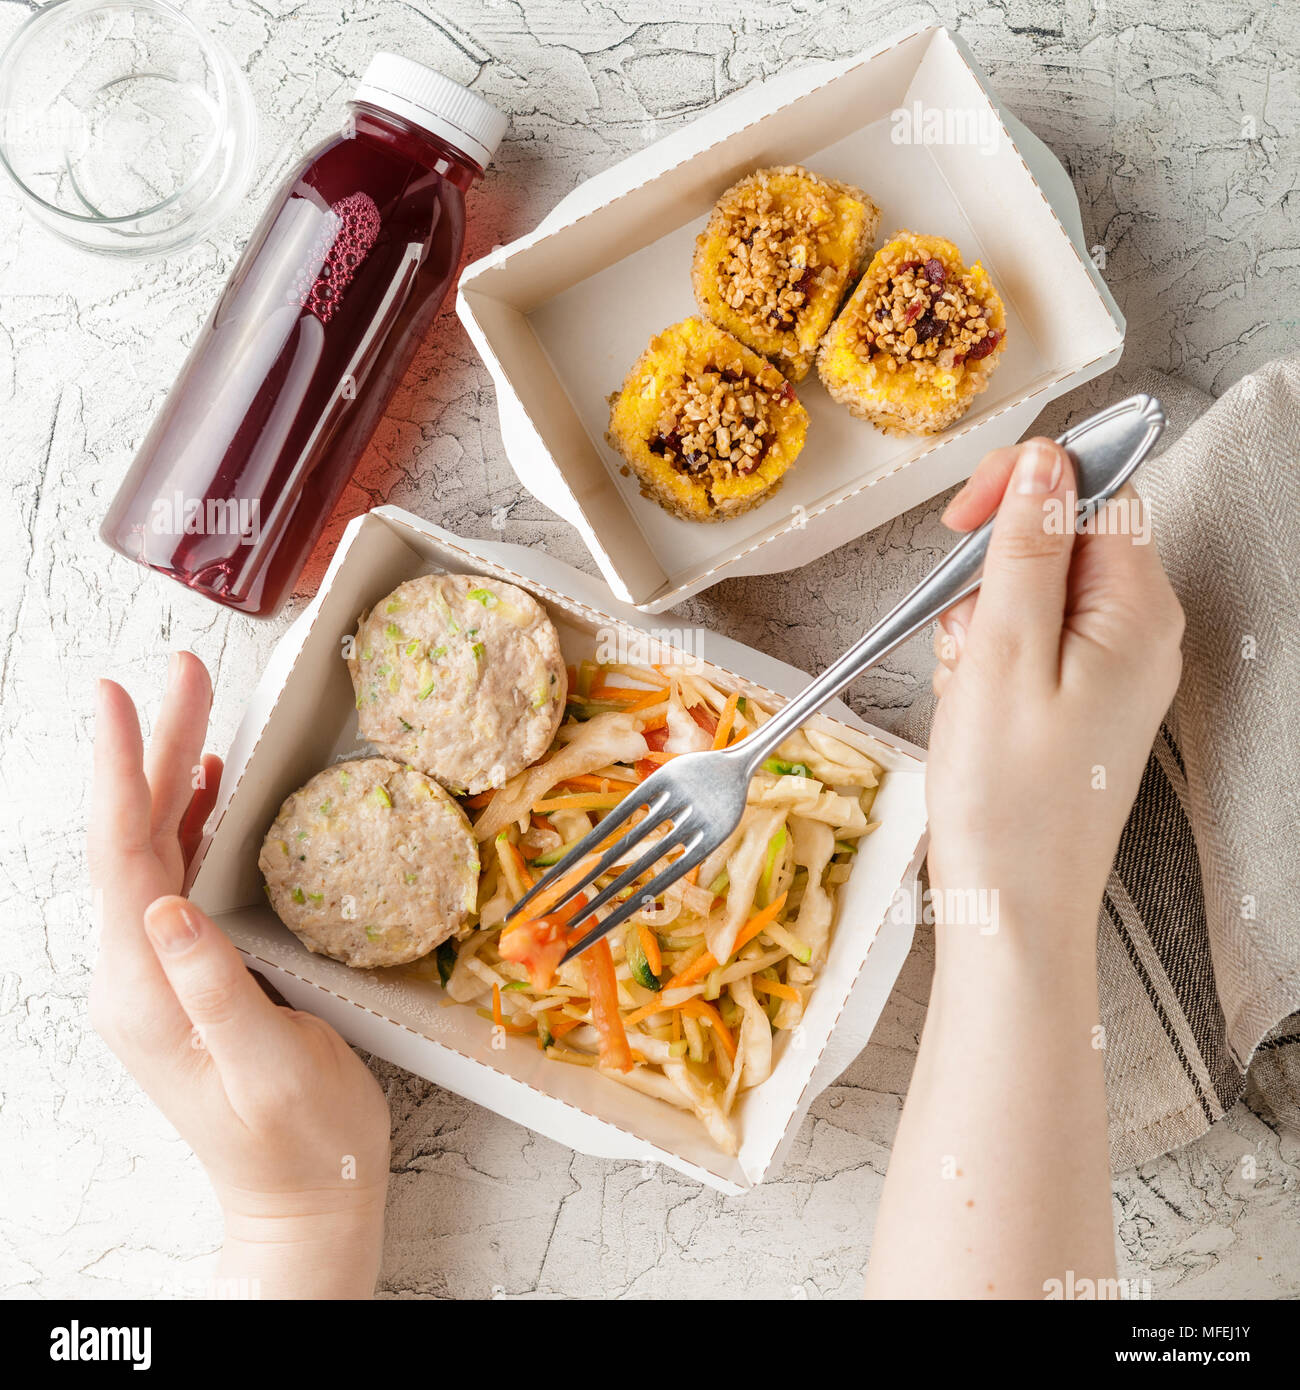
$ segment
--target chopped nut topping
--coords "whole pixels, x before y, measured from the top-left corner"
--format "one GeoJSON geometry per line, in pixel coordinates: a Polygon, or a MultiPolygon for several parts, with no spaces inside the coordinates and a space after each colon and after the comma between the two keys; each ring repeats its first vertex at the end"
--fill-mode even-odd
{"type": "Polygon", "coordinates": [[[716,481],[752,472],[760,463],[776,431],[778,409],[795,394],[786,381],[775,391],[738,370],[714,368],[686,378],[666,396],[657,435],[650,443],[651,451],[664,457],[677,471],[694,478],[709,474],[716,481]]]}
{"type": "Polygon", "coordinates": [[[910,363],[922,381],[966,361],[987,357],[1002,336],[987,323],[987,306],[978,299],[969,274],[951,279],[942,263],[934,258],[924,261],[909,261],[898,267],[878,294],[866,297],[856,309],[860,331],[854,350],[864,362],[876,352],[884,352],[887,369],[892,372],[910,363]]]}
{"type": "Polygon", "coordinates": [[[783,208],[771,191],[759,185],[745,188],[732,208],[726,254],[718,268],[720,293],[727,303],[743,320],[763,331],[792,329],[814,286],[821,268],[817,250],[829,240],[824,229],[825,210],[808,205],[783,208]]]}

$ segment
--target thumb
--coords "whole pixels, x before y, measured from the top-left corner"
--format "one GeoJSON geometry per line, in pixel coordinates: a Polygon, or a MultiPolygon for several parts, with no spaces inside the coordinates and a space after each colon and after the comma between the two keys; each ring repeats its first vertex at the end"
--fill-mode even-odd
{"type": "Polygon", "coordinates": [[[1012,472],[996,515],[966,649],[977,659],[992,659],[1002,670],[1012,666],[1055,680],[1058,674],[1061,635],[1074,533],[1072,464],[1064,450],[1053,441],[1035,438],[1019,446],[1012,472]]]}
{"type": "Polygon", "coordinates": [[[176,998],[223,1077],[239,1069],[263,1064],[274,1041],[274,1034],[288,1025],[284,1016],[264,994],[225,934],[191,902],[179,896],[165,896],[154,901],[143,914],[146,932],[176,998]]]}

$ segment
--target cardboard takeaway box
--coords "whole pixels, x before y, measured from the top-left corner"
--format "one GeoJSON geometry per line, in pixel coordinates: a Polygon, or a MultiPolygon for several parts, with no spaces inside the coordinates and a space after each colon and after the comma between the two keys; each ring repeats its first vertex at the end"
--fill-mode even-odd
{"type": "Polygon", "coordinates": [[[1075,194],[1061,165],[1044,145],[999,104],[963,42],[944,28],[926,27],[889,39],[853,59],[799,68],[721,102],[691,123],[578,187],[534,231],[468,266],[461,276],[457,309],[493,378],[507,454],[523,485],[578,530],[618,599],[659,613],[725,576],[774,572],[804,565],[956,483],[992,447],[1016,441],[1050,400],[1114,365],[1122,349],[1124,322],[1087,252],[1075,194]],[[716,198],[735,180],[758,167],[797,163],[864,188],[882,209],[881,240],[903,227],[946,236],[958,244],[967,263],[982,259],[1006,305],[1009,341],[991,384],[966,417],[937,438],[886,437],[830,400],[814,373],[796,388],[810,415],[808,443],[781,489],[757,509],[707,527],[673,517],[644,497],[604,438],[612,393],[655,332],[697,311],[689,282],[693,245],[716,198]]]}
{"type": "Polygon", "coordinates": [[[342,653],[359,615],[405,579],[432,571],[471,572],[506,580],[526,589],[548,606],[569,662],[593,655],[599,640],[648,643],[650,660],[704,660],[703,673],[724,689],[736,689],[779,704],[808,679],[784,664],[716,635],[689,630],[661,640],[632,607],[612,601],[602,584],[537,551],[502,543],[466,541],[397,508],[382,507],[351,523],[316,598],[279,643],[252,697],[230,753],[214,825],[192,867],[190,893],[230,936],[252,968],[264,974],[292,1004],[326,1018],[350,1041],[577,1150],[608,1157],[660,1161],[724,1192],[742,1192],[767,1176],[810,1101],[864,1047],[910,946],[914,921],[910,892],[925,844],[923,753],[837,707],[844,724],[873,739],[872,754],[887,770],[872,812],[880,827],[865,838],[840,896],[833,942],[798,1036],[780,1035],[772,1076],[738,1102],[741,1149],[734,1159],[715,1147],[696,1118],[593,1072],[548,1061],[531,1039],[510,1037],[501,1051],[492,1046],[491,1030],[471,1007],[449,1004],[439,986],[393,971],[359,971],[307,951],[269,909],[257,865],[259,847],[284,798],[332,761],[367,750],[358,743],[353,689],[342,653]]]}

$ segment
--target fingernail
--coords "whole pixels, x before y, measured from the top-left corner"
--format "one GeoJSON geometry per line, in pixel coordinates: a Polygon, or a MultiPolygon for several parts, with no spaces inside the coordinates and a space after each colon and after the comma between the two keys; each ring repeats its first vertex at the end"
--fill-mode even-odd
{"type": "Polygon", "coordinates": [[[167,688],[170,689],[176,682],[180,674],[182,653],[177,651],[172,653],[169,659],[166,681],[167,688]]]}
{"type": "Polygon", "coordinates": [[[1060,452],[1037,441],[1031,441],[1022,447],[1015,469],[1014,478],[1014,491],[1023,495],[1040,495],[1052,492],[1060,481],[1062,469],[1060,452]]]}
{"type": "Polygon", "coordinates": [[[199,920],[187,902],[175,897],[168,897],[155,902],[146,910],[144,920],[149,936],[160,950],[169,954],[180,954],[194,944],[199,935],[199,920]]]}
{"type": "Polygon", "coordinates": [[[964,643],[966,635],[966,628],[959,618],[952,617],[945,617],[942,621],[942,625],[955,644],[956,650],[960,651],[964,643]]]}

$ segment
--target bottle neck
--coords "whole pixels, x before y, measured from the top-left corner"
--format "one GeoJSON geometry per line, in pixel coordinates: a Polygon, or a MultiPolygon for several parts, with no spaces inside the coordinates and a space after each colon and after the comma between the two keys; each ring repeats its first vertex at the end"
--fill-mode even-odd
{"type": "Polygon", "coordinates": [[[463,192],[467,192],[474,182],[483,177],[483,170],[464,153],[440,137],[399,116],[362,100],[349,101],[357,134],[377,141],[393,148],[443,177],[463,192]]]}

